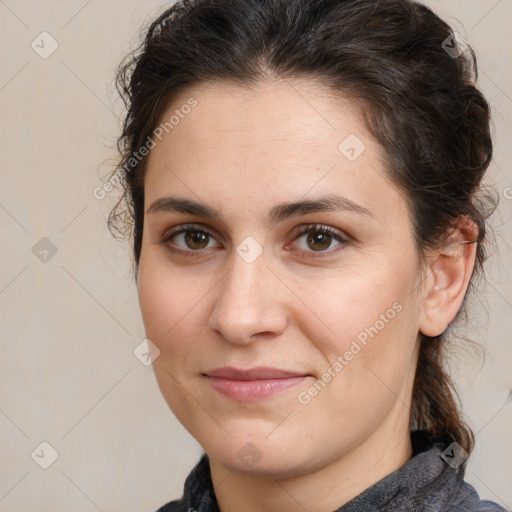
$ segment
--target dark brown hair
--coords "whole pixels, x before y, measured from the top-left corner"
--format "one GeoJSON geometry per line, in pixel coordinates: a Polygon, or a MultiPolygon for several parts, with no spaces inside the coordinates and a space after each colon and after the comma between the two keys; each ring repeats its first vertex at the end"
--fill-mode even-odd
{"type": "MultiPolygon", "coordinates": [[[[117,85],[127,108],[122,135],[117,142],[122,158],[115,171],[123,189],[123,196],[110,214],[108,226],[124,235],[129,233],[133,243],[134,267],[137,276],[141,246],[144,212],[144,177],[146,160],[139,153],[172,101],[193,85],[220,80],[250,86],[272,78],[309,78],[325,83],[334,93],[357,100],[368,129],[386,151],[388,177],[403,190],[411,208],[415,241],[420,255],[439,245],[456,218],[467,215],[479,227],[475,273],[480,271],[484,258],[485,220],[495,207],[490,198],[482,193],[481,181],[492,157],[489,105],[476,87],[477,67],[474,51],[467,45],[461,45],[449,25],[423,4],[407,0],[179,0],[150,24],[140,47],[121,63],[117,77],[117,85]]],[[[434,338],[422,335],[420,352],[413,391],[413,412],[418,428],[447,443],[456,441],[470,454],[475,436],[463,420],[458,399],[444,361],[445,334],[434,338]]]]}

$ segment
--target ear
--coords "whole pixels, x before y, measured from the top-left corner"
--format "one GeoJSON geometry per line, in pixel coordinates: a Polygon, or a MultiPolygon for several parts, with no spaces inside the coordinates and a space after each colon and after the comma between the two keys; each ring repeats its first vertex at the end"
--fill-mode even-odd
{"type": "Polygon", "coordinates": [[[419,331],[425,335],[431,337],[438,336],[443,333],[459,311],[467,289],[474,268],[476,253],[476,241],[478,237],[478,227],[468,216],[460,216],[442,248],[431,252],[428,259],[427,275],[423,284],[423,304],[420,318],[419,331]]]}

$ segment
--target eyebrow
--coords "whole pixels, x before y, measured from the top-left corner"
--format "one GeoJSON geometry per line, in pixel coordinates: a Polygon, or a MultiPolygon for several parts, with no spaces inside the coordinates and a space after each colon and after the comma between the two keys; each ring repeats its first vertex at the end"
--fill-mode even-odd
{"type": "MultiPolygon", "coordinates": [[[[273,225],[292,217],[319,212],[329,212],[346,211],[368,216],[374,218],[370,210],[342,196],[332,194],[327,196],[322,197],[312,200],[303,200],[295,202],[287,202],[279,204],[271,208],[268,214],[268,223],[273,225]]],[[[171,196],[156,199],[149,207],[146,212],[148,214],[159,212],[176,212],[195,215],[216,220],[222,220],[222,215],[220,211],[206,204],[187,199],[171,196]]]]}

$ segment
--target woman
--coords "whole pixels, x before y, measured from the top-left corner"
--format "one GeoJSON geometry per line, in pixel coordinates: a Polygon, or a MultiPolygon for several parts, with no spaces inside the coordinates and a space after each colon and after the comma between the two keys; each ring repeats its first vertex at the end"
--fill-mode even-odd
{"type": "Polygon", "coordinates": [[[493,206],[481,199],[480,183],[492,157],[489,106],[474,84],[477,63],[473,52],[429,8],[408,0],[187,0],[177,2],[150,25],[143,45],[119,70],[118,83],[128,110],[119,146],[123,156],[118,171],[125,190],[124,200],[111,212],[111,226],[132,229],[136,277],[141,309],[158,385],[171,410],[206,452],[186,481],[183,499],[163,506],[160,511],[361,511],[366,510],[501,511],[500,505],[482,500],[462,477],[475,437],[463,420],[442,355],[449,328],[461,314],[469,286],[484,260],[485,220],[493,206]]]}

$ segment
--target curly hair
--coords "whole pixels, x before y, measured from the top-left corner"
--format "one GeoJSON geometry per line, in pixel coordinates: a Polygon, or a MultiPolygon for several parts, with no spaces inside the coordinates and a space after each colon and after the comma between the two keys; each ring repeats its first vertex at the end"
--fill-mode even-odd
{"type": "MultiPolygon", "coordinates": [[[[132,241],[136,279],[141,249],[144,211],[144,177],[147,158],[139,154],[167,109],[179,95],[194,85],[215,81],[227,81],[246,87],[274,78],[305,77],[327,85],[334,94],[357,102],[366,127],[385,150],[387,176],[403,191],[411,209],[415,243],[419,254],[441,245],[454,221],[461,216],[468,216],[478,227],[476,258],[470,289],[485,260],[486,220],[496,206],[481,181],[492,157],[490,106],[475,85],[478,76],[475,52],[453,30],[428,7],[410,0],[178,0],[148,26],[143,43],[120,63],[116,83],[127,110],[118,146],[121,157],[115,172],[124,193],[110,213],[108,224],[114,234],[128,235],[132,241]]],[[[456,441],[470,454],[474,444],[474,434],[464,422],[459,400],[445,363],[446,332],[436,338],[420,334],[420,350],[413,390],[412,423],[447,443],[456,441]]],[[[466,297],[459,316],[466,306],[466,297]]]]}

